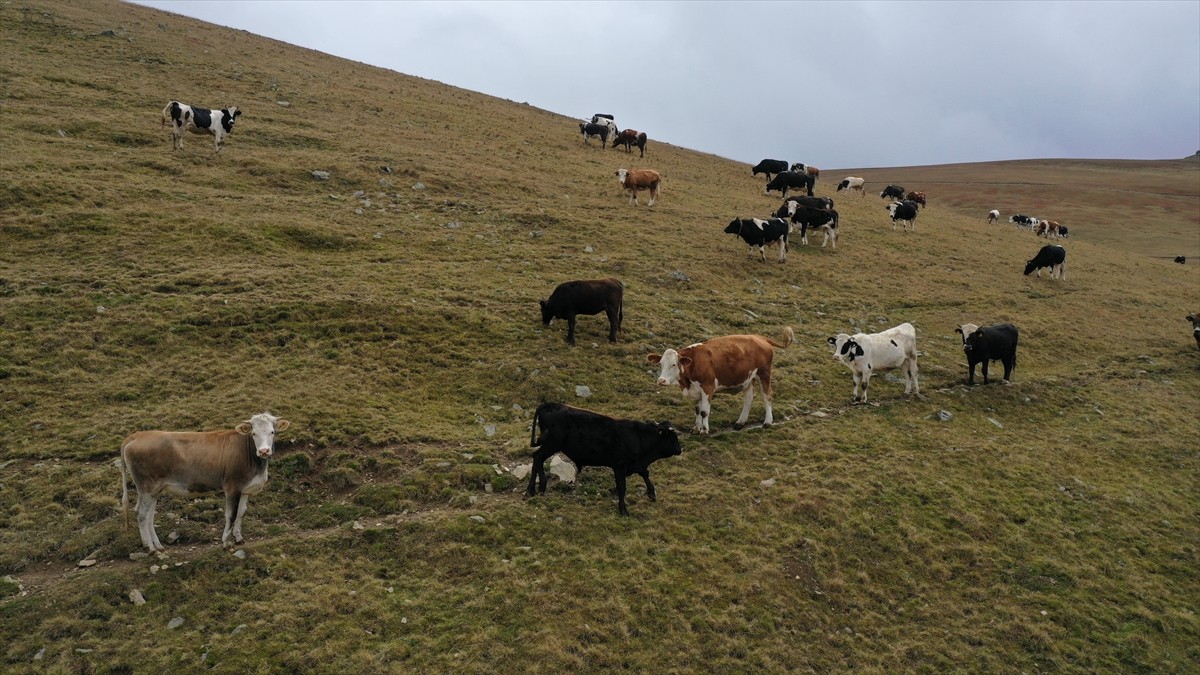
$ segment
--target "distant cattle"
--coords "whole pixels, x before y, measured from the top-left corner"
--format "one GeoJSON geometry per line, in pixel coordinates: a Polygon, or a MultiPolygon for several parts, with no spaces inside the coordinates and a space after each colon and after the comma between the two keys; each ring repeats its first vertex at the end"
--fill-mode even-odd
{"type": "Polygon", "coordinates": [[[1048,238],[1058,238],[1059,236],[1060,224],[1056,221],[1040,220],[1035,227],[1035,232],[1037,236],[1044,236],[1048,238]]]}
{"type": "Polygon", "coordinates": [[[1069,238],[1069,227],[1061,225],[1058,228],[1058,234],[1059,238],[1069,238]]]}
{"type": "Polygon", "coordinates": [[[162,493],[191,497],[224,490],[226,503],[222,545],[243,544],[241,527],[249,496],[256,494],[265,486],[276,433],[289,428],[290,422],[265,412],[254,415],[231,430],[200,432],[138,431],[124,439],[121,448],[122,509],[128,523],[128,477],[132,478],[138,493],[136,510],[140,536],[143,545],[152,553],[166,550],[156,534],[154,522],[157,500],[162,493]]]}
{"type": "Polygon", "coordinates": [[[793,210],[791,205],[795,203],[813,208],[822,209],[830,209],[834,208],[834,203],[832,199],[828,197],[823,197],[799,195],[795,195],[785,198],[781,205],[773,215],[778,218],[787,218],[791,216],[793,210]]]}
{"type": "Polygon", "coordinates": [[[218,110],[212,110],[191,106],[175,101],[170,101],[162,110],[162,120],[164,125],[169,121],[172,125],[173,149],[183,149],[185,132],[200,134],[212,134],[215,138],[214,143],[217,154],[221,151],[225,137],[231,134],[238,117],[243,113],[235,106],[218,110]]]}
{"type": "Polygon", "coordinates": [[[1021,214],[1015,214],[1009,218],[1009,222],[1025,228],[1033,228],[1038,224],[1039,219],[1033,216],[1029,216],[1021,214]]]}
{"type": "Polygon", "coordinates": [[[830,208],[814,208],[795,202],[788,202],[788,214],[792,223],[800,225],[801,229],[801,244],[808,245],[807,232],[811,229],[819,229],[825,234],[821,248],[832,242],[832,248],[836,250],[836,242],[838,234],[838,212],[830,208]]]}
{"type": "MultiPolygon", "coordinates": [[[[1180,264],[1185,264],[1186,262],[1186,257],[1184,256],[1176,256],[1173,261],[1174,262],[1180,264]]],[[[1063,228],[1060,228],[1060,232],[1061,230],[1063,228]]]]}
{"type": "Polygon", "coordinates": [[[841,191],[844,189],[851,191],[856,191],[861,195],[859,196],[865,195],[865,180],[860,177],[847,177],[841,181],[837,187],[836,191],[841,191]]]}
{"type": "Polygon", "coordinates": [[[633,129],[626,129],[619,133],[612,142],[612,147],[615,148],[619,145],[623,145],[628,153],[632,152],[630,147],[635,146],[639,147],[640,157],[644,157],[644,153],[648,136],[643,132],[639,132],[633,129]]]}
{"type": "Polygon", "coordinates": [[[565,319],[568,323],[568,332],[566,340],[569,344],[575,344],[576,315],[593,315],[605,312],[610,324],[609,341],[615,343],[617,333],[620,329],[623,319],[623,284],[614,277],[596,280],[578,280],[565,282],[557,286],[548,299],[539,301],[543,324],[548,327],[554,318],[565,319]]]}
{"type": "Polygon", "coordinates": [[[679,386],[684,396],[697,401],[694,431],[708,435],[712,396],[717,392],[726,391],[744,391],[743,409],[733,428],[741,429],[747,421],[754,393],[753,386],[757,381],[762,394],[766,411],[763,426],[773,425],[771,378],[774,348],[786,348],[794,341],[794,332],[787,326],[782,344],[758,335],[736,335],[720,337],[685,347],[679,350],[667,349],[661,354],[649,354],[646,359],[651,363],[660,364],[660,372],[657,382],[659,386],[679,386]]]}
{"type": "Polygon", "coordinates": [[[806,174],[795,172],[784,172],[777,175],[766,185],[765,194],[768,194],[772,191],[781,191],[782,196],[786,197],[789,189],[794,188],[804,188],[808,196],[813,196],[814,177],[806,174]]]}
{"type": "Polygon", "coordinates": [[[613,119],[613,115],[603,114],[596,114],[591,118],[590,123],[593,124],[604,125],[609,129],[608,136],[611,139],[616,137],[618,133],[618,128],[613,119]]]}
{"type": "Polygon", "coordinates": [[[619,182],[625,190],[630,199],[630,204],[638,205],[638,191],[644,189],[649,191],[650,197],[648,201],[648,206],[653,206],[658,196],[661,177],[657,171],[649,169],[630,169],[620,168],[615,173],[619,182]]]}
{"type": "Polygon", "coordinates": [[[916,202],[906,200],[904,201],[894,202],[885,207],[891,216],[894,231],[898,222],[904,222],[906,230],[910,228],[915,232],[915,221],[918,214],[918,207],[916,202]]]}
{"type": "Polygon", "coordinates": [[[1056,278],[1065,280],[1065,266],[1066,250],[1060,245],[1046,245],[1040,249],[1035,257],[1027,262],[1024,273],[1027,276],[1036,270],[1037,275],[1040,279],[1042,268],[1050,268],[1050,279],[1056,278]]]}
{"type": "Polygon", "coordinates": [[[802,163],[795,163],[788,169],[792,172],[803,173],[810,176],[814,179],[814,182],[819,179],[820,172],[818,168],[810,165],[806,165],[802,163]]]}
{"type": "Polygon", "coordinates": [[[1191,322],[1192,326],[1192,334],[1196,341],[1198,349],[1200,346],[1200,312],[1195,312],[1197,313],[1189,314],[1186,318],[1187,321],[1191,322]]]}
{"type": "Polygon", "coordinates": [[[925,193],[920,191],[911,191],[906,194],[905,199],[916,203],[923,207],[927,206],[925,193]]]}
{"type": "Polygon", "coordinates": [[[858,333],[854,335],[842,333],[828,339],[828,343],[833,347],[833,357],[851,370],[854,383],[853,400],[857,403],[860,399],[859,391],[861,383],[861,401],[866,403],[869,384],[872,374],[893,369],[900,369],[905,377],[905,394],[914,393],[919,396],[918,371],[915,328],[908,322],[879,333],[873,334],[858,333]]]}
{"type": "Polygon", "coordinates": [[[987,224],[993,224],[997,223],[1000,216],[1000,212],[994,209],[988,212],[987,219],[987,224]]]}
{"type": "Polygon", "coordinates": [[[772,243],[779,243],[779,263],[785,262],[788,243],[789,225],[786,221],[780,218],[774,218],[769,220],[736,218],[724,229],[725,233],[733,234],[741,238],[750,248],[750,256],[752,257],[756,246],[762,261],[765,262],[765,246],[772,243]]]}
{"type": "Polygon", "coordinates": [[[619,515],[629,516],[626,501],[626,477],[636,474],[643,478],[649,500],[656,501],[656,490],[649,476],[648,467],[656,460],[681,455],[681,447],[676,430],[667,422],[643,422],[614,418],[586,410],[555,403],[544,403],[536,409],[531,429],[531,447],[539,448],[534,454],[526,496],[532,497],[535,493],[544,494],[546,489],[545,461],[557,453],[562,453],[580,470],[590,465],[613,468],[617,491],[619,515]]]}
{"type": "Polygon", "coordinates": [[[756,176],[761,173],[766,174],[767,180],[770,181],[773,174],[779,174],[788,170],[788,164],[786,160],[782,160],[762,159],[752,170],[752,175],[756,176]]]}
{"type": "Polygon", "coordinates": [[[990,361],[1001,361],[1004,368],[1003,383],[1009,383],[1016,361],[1016,353],[1018,341],[1018,328],[1008,323],[984,327],[977,327],[973,324],[965,324],[955,329],[962,336],[964,352],[967,356],[969,370],[968,385],[975,385],[975,365],[982,364],[983,383],[988,385],[988,369],[990,361]]]}
{"type": "Polygon", "coordinates": [[[601,148],[606,147],[607,141],[611,134],[609,125],[581,122],[579,126],[585,144],[589,144],[591,138],[596,137],[601,140],[601,148]]]}
{"type": "Polygon", "coordinates": [[[901,186],[893,185],[889,185],[880,193],[880,197],[885,199],[890,198],[897,200],[903,200],[907,191],[901,186]]]}

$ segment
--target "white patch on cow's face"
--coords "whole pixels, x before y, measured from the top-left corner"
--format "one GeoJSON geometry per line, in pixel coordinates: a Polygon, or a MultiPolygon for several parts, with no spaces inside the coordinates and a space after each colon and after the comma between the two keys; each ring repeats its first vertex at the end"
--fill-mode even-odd
{"type": "Polygon", "coordinates": [[[623,185],[628,174],[628,169],[621,168],[616,171],[616,175],[619,183],[623,185]]]}
{"type": "Polygon", "coordinates": [[[828,340],[833,347],[833,359],[838,362],[843,362],[843,358],[841,351],[843,346],[850,338],[849,334],[842,333],[828,340]]]}
{"type": "Polygon", "coordinates": [[[679,354],[673,349],[666,349],[662,355],[660,361],[660,373],[656,383],[661,386],[678,386],[680,383],[680,365],[679,354]]]}
{"type": "Polygon", "coordinates": [[[274,416],[269,413],[265,412],[252,416],[250,420],[239,425],[237,430],[241,433],[251,436],[258,456],[267,459],[273,455],[273,445],[276,432],[288,429],[290,422],[274,416]]]}

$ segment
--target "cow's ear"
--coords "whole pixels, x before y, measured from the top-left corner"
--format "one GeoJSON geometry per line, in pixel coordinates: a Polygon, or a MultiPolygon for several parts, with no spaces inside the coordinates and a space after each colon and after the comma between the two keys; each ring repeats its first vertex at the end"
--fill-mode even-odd
{"type": "Polygon", "coordinates": [[[958,334],[962,335],[964,334],[962,328],[960,327],[956,327],[954,332],[958,334]]]}
{"type": "Polygon", "coordinates": [[[693,360],[690,356],[680,356],[679,361],[680,365],[684,367],[692,365],[693,360]]]}
{"type": "Polygon", "coordinates": [[[276,428],[277,431],[283,431],[290,427],[290,421],[285,419],[281,419],[277,421],[276,428]]]}
{"type": "Polygon", "coordinates": [[[661,360],[661,354],[648,354],[645,359],[650,363],[658,364],[661,360]]]}
{"type": "Polygon", "coordinates": [[[545,308],[546,304],[546,301],[544,300],[539,300],[539,304],[541,308],[545,308]]]}
{"type": "Polygon", "coordinates": [[[853,343],[854,347],[855,355],[858,356],[863,356],[865,353],[861,346],[857,343],[853,343]]]}
{"type": "Polygon", "coordinates": [[[828,337],[827,342],[831,345],[837,346],[836,345],[836,337],[828,337]]]}
{"type": "Polygon", "coordinates": [[[1189,314],[1186,318],[1186,320],[1190,322],[1195,320],[1194,319],[1195,315],[1189,314]]]}
{"type": "Polygon", "coordinates": [[[249,435],[251,432],[251,421],[244,421],[236,426],[235,429],[239,434],[245,435],[249,435]]]}

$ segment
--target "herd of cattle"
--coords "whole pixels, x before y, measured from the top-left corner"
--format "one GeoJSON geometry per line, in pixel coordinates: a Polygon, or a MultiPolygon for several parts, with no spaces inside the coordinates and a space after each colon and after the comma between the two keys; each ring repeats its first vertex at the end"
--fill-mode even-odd
{"type": "MultiPolygon", "coordinates": [[[[157,501],[163,493],[189,497],[223,490],[226,500],[222,545],[243,542],[241,526],[249,497],[265,487],[276,434],[290,427],[290,422],[263,411],[229,430],[205,432],[139,431],[124,439],[121,448],[122,509],[127,513],[129,476],[138,490],[137,519],[142,544],[151,552],[165,551],[153,525],[157,501]]],[[[526,496],[547,490],[544,462],[557,452],[565,455],[581,470],[587,466],[604,466],[614,470],[620,515],[627,515],[626,477],[641,475],[650,501],[657,498],[648,467],[657,460],[682,454],[677,430],[668,422],[643,422],[616,418],[558,403],[542,403],[532,419],[530,444],[535,450],[526,496]]],[[[729,335],[646,356],[648,362],[659,366],[658,386],[679,387],[684,397],[696,401],[694,432],[708,435],[712,396],[719,392],[742,392],[743,406],[734,428],[746,425],[757,385],[765,405],[764,427],[773,425],[771,375],[774,349],[787,349],[795,339],[789,326],[780,341],[757,335],[729,335]]],[[[821,229],[836,250],[838,219],[832,199],[811,193],[820,171],[814,167],[765,159],[752,169],[752,175],[767,174],[767,193],[778,189],[786,200],[770,219],[735,219],[724,231],[741,237],[765,261],[765,245],[779,242],[781,263],[786,259],[787,236],[798,225],[805,244],[808,229],[821,229]],[[788,188],[803,188],[807,195],[787,197],[788,188]]],[[[915,328],[907,322],[876,334],[840,334],[828,338],[835,359],[852,371],[854,402],[866,402],[872,375],[898,369],[905,380],[905,394],[920,395],[915,328]]],[[[568,322],[567,342],[574,345],[577,315],[607,314],[610,342],[615,342],[623,320],[624,286],[618,279],[605,279],[562,282],[540,306],[544,326],[557,318],[568,322]]],[[[1017,362],[1018,328],[1008,323],[982,327],[968,323],[957,327],[969,367],[968,385],[975,384],[975,366],[981,366],[984,384],[988,384],[989,362],[1001,361],[1007,385],[1017,362]]],[[[162,111],[163,124],[172,123],[172,149],[182,149],[185,132],[214,135],[217,153],[242,112],[235,107],[212,111],[171,100],[162,111]]],[[[593,136],[645,152],[646,134],[629,129],[619,133],[611,115],[597,115],[579,125],[585,141],[593,136]]],[[[919,208],[926,205],[925,194],[889,184],[879,196],[894,199],[887,207],[893,221],[914,229],[919,208]]],[[[649,206],[655,203],[661,178],[656,171],[618,169],[617,178],[636,205],[638,190],[650,190],[649,206]]],[[[1052,278],[1065,279],[1065,248],[1047,244],[1026,266],[1024,275],[1050,267],[1052,278]]],[[[1049,237],[1067,237],[1067,227],[1016,213],[1009,221],[1049,237]]],[[[864,194],[864,178],[847,176],[836,189],[864,194]]],[[[1187,316],[1200,349],[1200,311],[1187,316]]],[[[999,222],[999,210],[989,212],[988,223],[999,222]]]]}

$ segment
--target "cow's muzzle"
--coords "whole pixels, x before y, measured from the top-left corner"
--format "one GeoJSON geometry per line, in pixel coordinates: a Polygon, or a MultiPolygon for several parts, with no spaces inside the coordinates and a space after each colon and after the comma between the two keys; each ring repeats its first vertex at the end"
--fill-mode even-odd
{"type": "Polygon", "coordinates": [[[269,447],[267,448],[261,448],[257,449],[257,455],[261,458],[270,458],[273,454],[273,449],[269,447]]]}

